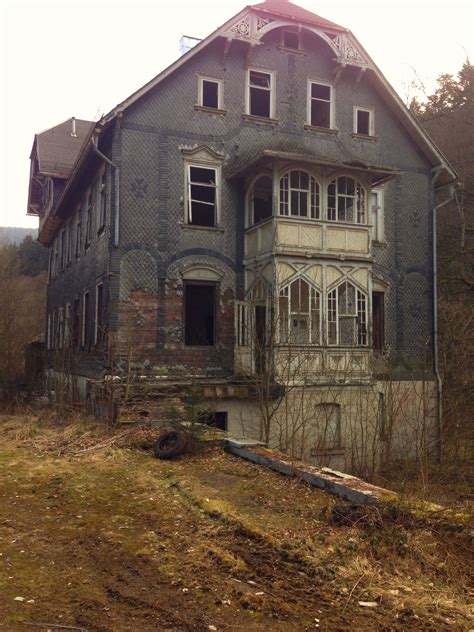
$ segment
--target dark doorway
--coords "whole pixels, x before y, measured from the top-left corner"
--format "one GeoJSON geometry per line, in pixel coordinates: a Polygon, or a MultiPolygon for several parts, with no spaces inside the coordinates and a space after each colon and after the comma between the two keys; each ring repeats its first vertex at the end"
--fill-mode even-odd
{"type": "Polygon", "coordinates": [[[384,338],[384,292],[372,292],[372,323],[373,345],[373,350],[380,353],[383,351],[385,343],[384,338]]]}
{"type": "Polygon", "coordinates": [[[255,343],[255,370],[257,374],[264,374],[266,367],[265,356],[266,334],[266,307],[258,305],[255,308],[255,330],[256,334],[255,343]]]}
{"type": "Polygon", "coordinates": [[[185,284],[185,345],[192,346],[211,346],[215,344],[215,285],[193,284],[185,284]]]}
{"type": "Polygon", "coordinates": [[[227,412],[213,412],[211,413],[205,413],[199,418],[199,422],[224,431],[227,431],[227,412]]]}

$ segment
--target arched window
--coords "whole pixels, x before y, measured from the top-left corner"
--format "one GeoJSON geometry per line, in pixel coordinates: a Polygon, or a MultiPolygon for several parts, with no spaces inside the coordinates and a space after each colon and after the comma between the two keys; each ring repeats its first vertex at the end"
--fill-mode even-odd
{"type": "Polygon", "coordinates": [[[321,297],[319,292],[303,279],[297,279],[281,288],[279,298],[279,308],[280,342],[291,344],[320,344],[321,340],[321,297]]]}
{"type": "Polygon", "coordinates": [[[306,172],[299,170],[292,170],[283,176],[280,181],[280,205],[279,214],[285,216],[290,216],[305,217],[315,219],[319,219],[320,215],[320,188],[315,178],[306,172]]]}
{"type": "Polygon", "coordinates": [[[250,201],[251,207],[250,225],[256,224],[265,220],[273,215],[273,190],[272,179],[268,176],[264,175],[257,179],[252,188],[250,201]]]}
{"type": "Polygon", "coordinates": [[[366,210],[365,193],[363,187],[355,179],[348,177],[342,176],[333,180],[328,187],[328,200],[327,219],[331,221],[350,222],[360,224],[366,224],[366,210]]]}
{"type": "Polygon", "coordinates": [[[327,312],[328,336],[328,343],[332,345],[363,346],[367,345],[367,300],[365,294],[358,289],[350,282],[345,281],[328,293],[327,312]]]}

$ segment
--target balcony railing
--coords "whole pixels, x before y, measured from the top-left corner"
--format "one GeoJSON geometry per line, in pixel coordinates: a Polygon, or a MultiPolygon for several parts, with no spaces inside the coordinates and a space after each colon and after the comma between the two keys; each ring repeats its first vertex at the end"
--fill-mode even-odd
{"type": "Polygon", "coordinates": [[[320,254],[330,256],[351,256],[359,258],[370,258],[370,227],[366,225],[361,225],[290,218],[286,217],[273,217],[263,222],[246,229],[245,238],[245,259],[268,253],[279,254],[320,254]]]}

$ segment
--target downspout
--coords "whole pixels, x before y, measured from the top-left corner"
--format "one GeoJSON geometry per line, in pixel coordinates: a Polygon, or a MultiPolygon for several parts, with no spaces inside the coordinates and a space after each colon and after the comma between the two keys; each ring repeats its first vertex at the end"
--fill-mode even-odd
{"type": "MultiPolygon", "coordinates": [[[[442,404],[443,386],[439,368],[438,337],[438,314],[437,310],[438,290],[437,285],[438,281],[437,262],[437,211],[454,199],[454,183],[449,183],[449,195],[447,199],[439,204],[433,206],[432,223],[432,255],[433,259],[432,263],[433,267],[433,363],[435,376],[437,385],[437,458],[440,462],[442,458],[442,417],[443,413],[442,404]]],[[[432,177],[431,182],[434,188],[434,186],[440,174],[444,167],[441,165],[432,169],[432,177]]]]}
{"type": "Polygon", "coordinates": [[[92,148],[95,154],[99,156],[104,161],[111,166],[114,171],[114,190],[114,202],[115,209],[113,244],[116,248],[119,244],[119,235],[120,237],[119,228],[120,219],[119,192],[119,170],[117,165],[98,149],[97,142],[97,136],[94,134],[92,138],[92,148]]]}

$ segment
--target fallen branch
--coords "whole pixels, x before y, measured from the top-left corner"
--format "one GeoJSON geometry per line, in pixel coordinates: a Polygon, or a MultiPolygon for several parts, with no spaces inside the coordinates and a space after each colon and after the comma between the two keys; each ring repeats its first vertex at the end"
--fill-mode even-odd
{"type": "Polygon", "coordinates": [[[60,629],[75,630],[82,632],[88,632],[87,628],[72,626],[64,625],[48,623],[40,622],[23,622],[22,620],[21,624],[26,625],[39,627],[50,628],[60,629]]]}

